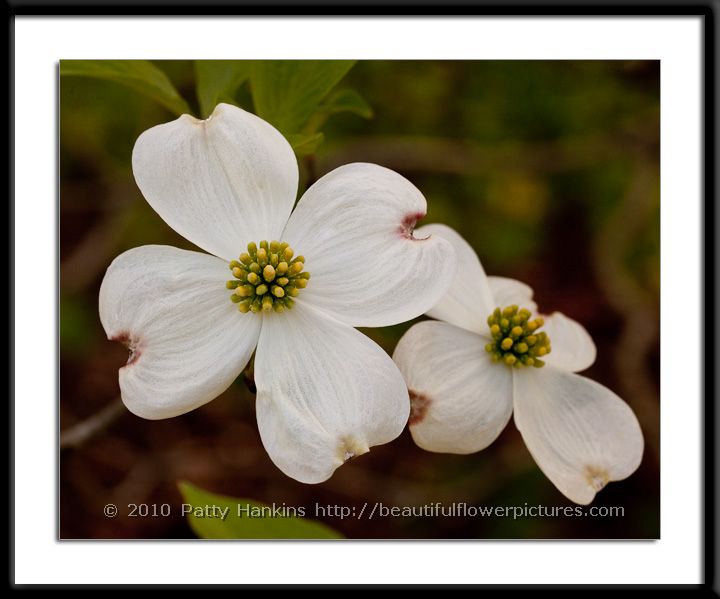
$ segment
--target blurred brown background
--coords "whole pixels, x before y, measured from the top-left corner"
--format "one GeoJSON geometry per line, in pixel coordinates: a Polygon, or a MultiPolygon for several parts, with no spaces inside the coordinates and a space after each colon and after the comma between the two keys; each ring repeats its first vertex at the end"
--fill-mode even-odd
{"type": "MultiPolygon", "coordinates": [[[[300,160],[305,182],[341,164],[356,161],[375,162],[402,173],[420,188],[428,200],[427,222],[442,221],[457,229],[476,249],[488,273],[516,278],[531,284],[542,312],[559,310],[584,324],[598,345],[598,361],[583,374],[611,388],[633,407],[644,431],[646,446],[642,467],[627,480],[611,484],[597,496],[593,506],[624,506],[623,518],[406,518],[363,520],[322,519],[350,538],[658,538],[659,530],[659,62],[366,62],[360,61],[342,83],[359,91],[376,112],[370,121],[348,114],[334,116],[324,128],[325,140],[314,157],[300,160]]],[[[97,294],[105,269],[116,255],[135,246],[153,243],[195,249],[166,225],[145,202],[133,180],[130,159],[135,138],[147,128],[175,117],[162,107],[113,82],[63,76],[60,88],[60,430],[66,431],[94,416],[106,420],[99,433],[86,440],[70,436],[60,454],[60,538],[194,538],[180,513],[177,481],[186,480],[216,493],[309,508],[318,503],[361,507],[365,501],[408,506],[452,501],[488,506],[571,505],[538,470],[512,422],[491,447],[471,456],[431,454],[416,447],[406,430],[400,438],[342,466],[328,482],[308,486],[286,477],[271,463],[260,442],[254,415],[254,398],[241,377],[220,398],[186,415],[163,421],[146,421],[131,414],[118,403],[117,369],[126,361],[126,348],[106,340],[97,314],[97,294]],[[174,512],[170,518],[127,518],[127,503],[171,503],[174,512]],[[119,517],[106,519],[101,508],[109,502],[120,506],[119,517]]],[[[196,106],[194,74],[191,61],[157,62],[192,106],[196,106]]],[[[365,332],[389,352],[412,323],[365,332]]],[[[252,110],[247,91],[239,104],[252,110]]]]}

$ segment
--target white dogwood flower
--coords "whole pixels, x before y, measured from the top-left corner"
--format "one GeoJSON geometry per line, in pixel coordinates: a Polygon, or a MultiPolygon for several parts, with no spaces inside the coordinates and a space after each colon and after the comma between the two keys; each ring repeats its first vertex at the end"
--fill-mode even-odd
{"type": "Polygon", "coordinates": [[[118,373],[122,399],[130,410],[143,418],[160,419],[179,415],[205,404],[227,389],[255,353],[256,413],[261,439],[273,462],[288,475],[307,484],[325,481],[342,462],[399,436],[409,415],[408,392],[400,373],[388,354],[353,326],[376,327],[403,322],[425,312],[441,298],[454,278],[456,265],[452,245],[442,238],[415,239],[414,223],[426,214],[426,202],[420,191],[399,174],[376,165],[355,163],[334,170],[309,187],[293,211],[298,185],[298,166],[290,145],[276,129],[258,117],[233,106],[221,103],[206,121],[186,115],[143,132],[135,144],[132,160],[134,177],[146,200],[168,225],[209,254],[155,245],[134,248],[117,257],[107,270],[99,294],[100,317],[108,338],[126,343],[131,357],[118,373]]]}
{"type": "Polygon", "coordinates": [[[492,443],[508,423],[511,413],[528,449],[542,471],[566,497],[579,504],[588,504],[609,481],[625,479],[639,467],[643,451],[643,437],[635,415],[626,403],[606,387],[574,373],[586,369],[595,361],[596,351],[592,338],[580,324],[558,312],[546,317],[531,317],[537,310],[530,287],[511,278],[487,277],[474,250],[457,232],[443,225],[433,224],[416,229],[416,236],[444,237],[454,245],[458,261],[458,272],[446,296],[426,314],[439,320],[424,321],[411,327],[399,342],[393,356],[407,382],[412,403],[409,427],[416,444],[428,451],[463,454],[478,452],[492,443]]]}

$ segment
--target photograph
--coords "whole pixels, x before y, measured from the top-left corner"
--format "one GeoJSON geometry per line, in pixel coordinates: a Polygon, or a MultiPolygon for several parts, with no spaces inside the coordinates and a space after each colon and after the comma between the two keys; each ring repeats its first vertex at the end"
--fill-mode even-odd
{"type": "Polygon", "coordinates": [[[59,542],[105,540],[405,540],[664,539],[660,524],[660,60],[99,60],[59,58],[58,75],[58,531],[59,542]]]}

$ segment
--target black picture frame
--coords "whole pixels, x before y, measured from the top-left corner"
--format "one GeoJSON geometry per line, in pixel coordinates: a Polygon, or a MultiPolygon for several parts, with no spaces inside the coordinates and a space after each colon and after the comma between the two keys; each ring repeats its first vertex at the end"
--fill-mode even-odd
{"type": "MultiPolygon", "coordinates": [[[[575,586],[475,585],[470,587],[485,591],[521,591],[534,589],[571,592],[582,590],[596,592],[626,590],[693,592],[708,596],[720,596],[720,584],[717,579],[718,495],[717,487],[718,413],[716,406],[716,373],[720,365],[714,351],[714,342],[720,335],[715,317],[716,295],[716,234],[718,227],[716,174],[719,166],[717,160],[717,64],[718,46],[716,36],[720,0],[697,0],[690,3],[634,1],[630,4],[612,1],[531,3],[527,1],[509,0],[505,2],[459,1],[440,3],[395,0],[390,4],[375,0],[340,3],[319,1],[291,2],[284,0],[247,1],[211,0],[201,3],[155,0],[148,3],[137,0],[98,2],[79,0],[53,3],[46,0],[12,0],[5,4],[8,52],[5,73],[9,98],[9,111],[3,126],[9,155],[13,156],[14,19],[19,16],[191,16],[203,15],[264,16],[368,16],[382,18],[397,16],[536,16],[699,16],[703,23],[703,105],[704,137],[703,141],[702,270],[702,312],[697,322],[702,322],[702,382],[704,425],[703,502],[702,583],[697,585],[575,586]]],[[[11,291],[9,316],[10,362],[9,375],[9,452],[10,496],[9,524],[10,587],[15,590],[30,590],[37,585],[16,585],[13,576],[14,527],[13,522],[13,401],[15,397],[13,375],[13,347],[15,335],[23,333],[14,329],[13,295],[11,291]]],[[[13,201],[8,203],[8,270],[12,282],[14,263],[14,224],[13,201]]],[[[10,199],[14,198],[12,158],[5,173],[10,199]]],[[[181,588],[192,588],[201,585],[188,585],[181,588]]]]}

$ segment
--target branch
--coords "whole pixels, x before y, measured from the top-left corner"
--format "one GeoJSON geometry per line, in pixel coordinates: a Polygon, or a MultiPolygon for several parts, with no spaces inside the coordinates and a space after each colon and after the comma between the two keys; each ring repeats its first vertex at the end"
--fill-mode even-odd
{"type": "Polygon", "coordinates": [[[643,429],[647,446],[658,456],[660,449],[659,408],[656,381],[648,372],[647,357],[659,339],[657,298],[647,289],[648,285],[625,268],[626,257],[646,224],[656,218],[655,209],[658,196],[654,188],[659,176],[656,166],[638,163],[634,167],[634,176],[623,199],[619,202],[594,241],[594,266],[599,285],[608,301],[623,318],[623,328],[614,353],[615,369],[622,387],[621,394],[635,410],[643,429]]]}
{"type": "Polygon", "coordinates": [[[116,399],[95,414],[60,433],[59,442],[60,449],[76,448],[79,447],[111,425],[125,410],[124,405],[119,396],[116,399]]]}

